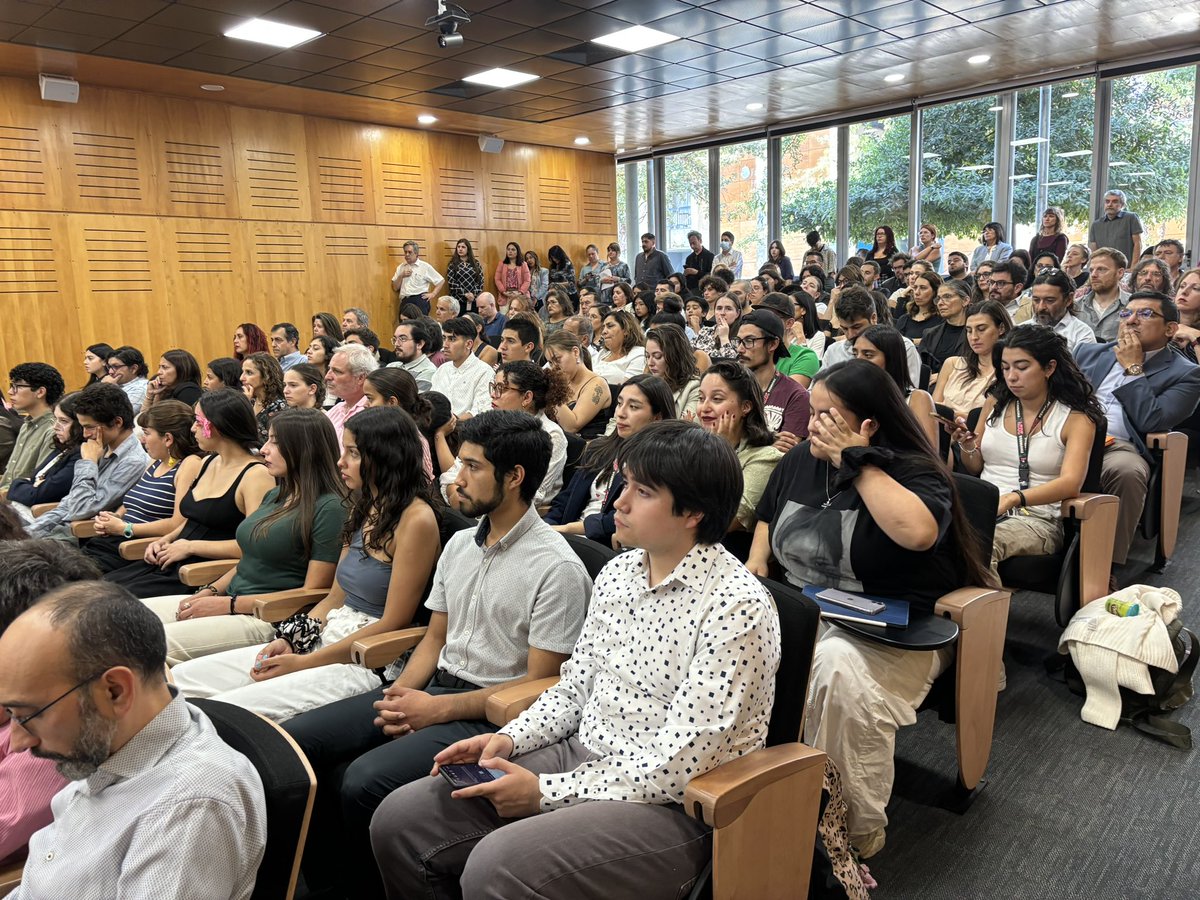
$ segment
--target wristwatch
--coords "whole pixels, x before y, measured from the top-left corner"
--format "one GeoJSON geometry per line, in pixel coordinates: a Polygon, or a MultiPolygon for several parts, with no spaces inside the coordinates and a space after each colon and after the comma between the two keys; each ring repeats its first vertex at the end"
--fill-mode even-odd
{"type": "Polygon", "coordinates": [[[133,536],[133,528],[132,524],[127,523],[123,531],[124,537],[127,539],[131,539],[133,536]]]}
{"type": "Polygon", "coordinates": [[[1140,364],[1134,364],[1124,369],[1124,374],[1132,376],[1139,376],[1143,374],[1144,370],[1143,366],[1140,364]]]}

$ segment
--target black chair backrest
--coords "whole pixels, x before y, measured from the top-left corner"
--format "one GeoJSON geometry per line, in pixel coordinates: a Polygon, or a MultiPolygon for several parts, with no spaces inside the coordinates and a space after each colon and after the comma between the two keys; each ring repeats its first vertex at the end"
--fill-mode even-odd
{"type": "Polygon", "coordinates": [[[282,730],[266,719],[241,707],[211,699],[192,699],[188,701],[206,714],[225,743],[248,758],[260,776],[264,789],[267,817],[267,842],[251,900],[282,900],[289,895],[289,888],[298,870],[300,842],[307,828],[314,791],[315,778],[302,754],[282,730]]]}
{"type": "Polygon", "coordinates": [[[979,538],[979,550],[983,567],[989,567],[995,531],[999,492],[996,486],[977,477],[957,472],[952,475],[967,518],[974,528],[979,538]]]}
{"type": "Polygon", "coordinates": [[[616,551],[600,543],[581,535],[568,534],[564,536],[574,552],[584,565],[592,581],[594,582],[603,566],[617,555],[616,551]]]}
{"type": "Polygon", "coordinates": [[[1095,435],[1089,456],[1088,466],[1082,489],[1086,493],[1102,493],[1101,476],[1104,452],[1106,448],[1107,428],[1102,424],[1096,427],[1095,435]]]}
{"type": "MultiPolygon", "coordinates": [[[[439,536],[440,548],[444,548],[451,537],[457,532],[477,528],[478,522],[450,507],[443,507],[440,512],[439,536]]],[[[426,607],[425,602],[431,590],[436,572],[436,566],[426,584],[422,597],[413,618],[413,625],[428,625],[431,618],[431,611],[426,607]]]]}
{"type": "Polygon", "coordinates": [[[562,482],[564,488],[570,484],[587,445],[587,441],[578,434],[571,432],[564,432],[567,446],[562,482]]]}
{"type": "Polygon", "coordinates": [[[770,579],[760,579],[772,594],[779,616],[781,640],[781,658],[776,677],[776,693],[768,730],[767,745],[771,746],[801,740],[800,729],[803,720],[808,686],[820,618],[820,608],[796,587],[770,579]]]}
{"type": "Polygon", "coordinates": [[[920,366],[919,374],[918,389],[924,390],[928,390],[931,379],[931,367],[923,362],[920,366]]]}
{"type": "MultiPolygon", "coordinates": [[[[946,460],[951,448],[950,432],[938,422],[938,453],[939,459],[946,460]]],[[[955,412],[953,408],[945,404],[935,403],[935,410],[937,414],[951,420],[955,419],[955,412]]]]}

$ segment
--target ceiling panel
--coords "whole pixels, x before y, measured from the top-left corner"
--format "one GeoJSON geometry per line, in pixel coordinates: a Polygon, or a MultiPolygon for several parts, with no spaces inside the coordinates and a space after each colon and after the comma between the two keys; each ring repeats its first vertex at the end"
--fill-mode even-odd
{"type": "Polygon", "coordinates": [[[421,110],[444,110],[438,129],[495,133],[512,140],[569,144],[571,136],[586,133],[599,151],[670,144],[807,116],[887,103],[904,103],[923,95],[982,88],[1007,79],[1125,59],[1144,53],[1192,52],[1200,42],[1200,0],[1176,0],[1167,15],[1147,9],[1143,0],[608,0],[462,0],[474,20],[463,26],[464,44],[443,50],[423,21],[436,10],[431,0],[0,0],[0,41],[11,41],[0,55],[0,72],[31,75],[43,68],[86,74],[109,86],[198,97],[199,83],[218,79],[228,87],[218,98],[252,107],[323,111],[333,116],[411,126],[421,110]],[[323,35],[290,50],[223,37],[223,31],[255,15],[318,29],[323,35]],[[667,44],[582,65],[600,49],[590,40],[635,24],[660,28],[676,38],[667,44]],[[498,65],[538,75],[538,80],[505,91],[465,85],[460,79],[498,65]],[[993,55],[986,66],[968,66],[965,59],[980,52],[993,55]],[[884,83],[885,73],[905,76],[898,84],[884,83]],[[764,102],[762,111],[745,111],[750,101],[764,102]]]}

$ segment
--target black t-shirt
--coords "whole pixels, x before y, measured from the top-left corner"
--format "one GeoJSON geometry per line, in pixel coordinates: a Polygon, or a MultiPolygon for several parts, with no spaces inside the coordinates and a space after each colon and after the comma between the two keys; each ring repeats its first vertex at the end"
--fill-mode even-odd
{"type": "Polygon", "coordinates": [[[951,519],[951,497],[949,483],[932,466],[913,459],[897,458],[886,469],[891,476],[923,501],[938,523],[938,540],[932,549],[922,552],[906,550],[889,538],[875,522],[852,483],[839,492],[831,488],[838,472],[825,461],[812,458],[807,441],[789,452],[776,467],[756,509],[758,520],[770,522],[771,551],[783,568],[787,581],[798,586],[814,585],[907,600],[917,609],[932,612],[938,597],[963,585],[964,575],[959,552],[949,530],[951,519]]]}
{"type": "Polygon", "coordinates": [[[685,274],[685,281],[688,288],[693,291],[699,291],[699,280],[711,273],[715,257],[712,251],[705,249],[698,253],[693,252],[685,259],[684,268],[695,268],[699,273],[695,275],[685,274]]]}
{"type": "Polygon", "coordinates": [[[923,338],[926,332],[933,327],[942,323],[943,319],[938,314],[919,321],[904,313],[895,319],[894,326],[903,336],[915,341],[923,338]]]}
{"type": "Polygon", "coordinates": [[[948,358],[963,355],[965,344],[965,325],[953,325],[940,319],[938,325],[927,330],[919,348],[933,372],[939,372],[943,362],[948,358]]]}

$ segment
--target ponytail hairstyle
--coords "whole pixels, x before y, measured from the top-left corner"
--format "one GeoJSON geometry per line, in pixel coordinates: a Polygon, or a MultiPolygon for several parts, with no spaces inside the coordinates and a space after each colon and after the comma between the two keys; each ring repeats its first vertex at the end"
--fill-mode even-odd
{"type": "Polygon", "coordinates": [[[187,404],[177,400],[161,400],[139,414],[136,421],[140,427],[153,429],[162,435],[169,435],[173,438],[170,455],[178,461],[201,452],[192,429],[195,419],[194,409],[187,404]]]}
{"type": "Polygon", "coordinates": [[[428,400],[420,393],[415,379],[409,371],[399,367],[391,368],[383,367],[372,371],[366,379],[381,395],[385,400],[395,399],[397,406],[409,414],[420,431],[426,431],[429,427],[433,410],[428,400]]]}

